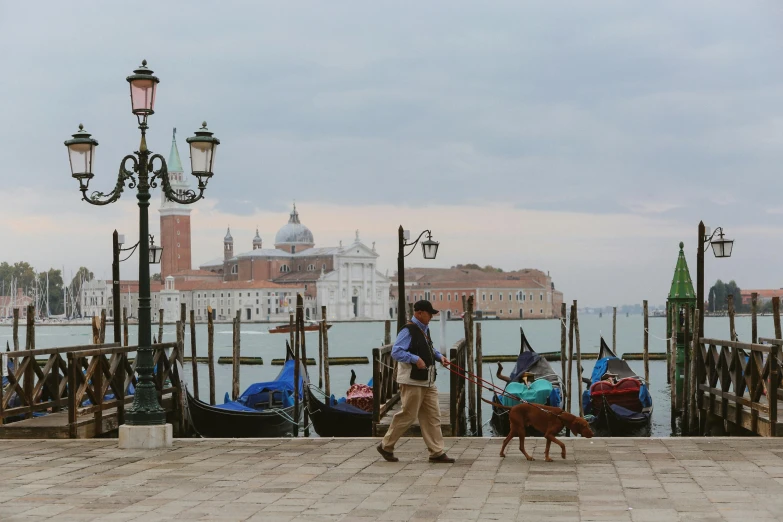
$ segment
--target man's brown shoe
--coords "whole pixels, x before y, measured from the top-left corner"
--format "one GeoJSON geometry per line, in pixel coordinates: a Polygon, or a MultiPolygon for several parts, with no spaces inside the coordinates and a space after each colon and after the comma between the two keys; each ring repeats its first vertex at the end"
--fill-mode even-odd
{"type": "Polygon", "coordinates": [[[456,459],[448,457],[447,454],[444,453],[437,457],[432,457],[428,459],[432,463],[454,463],[456,459]]]}
{"type": "Polygon", "coordinates": [[[384,459],[388,462],[398,462],[399,460],[398,458],[394,456],[393,452],[391,452],[384,450],[381,442],[376,448],[377,450],[384,459]]]}

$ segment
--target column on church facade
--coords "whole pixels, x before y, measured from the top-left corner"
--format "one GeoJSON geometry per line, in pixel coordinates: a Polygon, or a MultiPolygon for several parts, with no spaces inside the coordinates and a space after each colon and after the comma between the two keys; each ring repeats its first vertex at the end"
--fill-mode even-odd
{"type": "Polygon", "coordinates": [[[376,289],[376,273],[375,269],[374,264],[370,263],[369,267],[371,274],[371,303],[372,301],[371,317],[374,319],[381,317],[378,313],[378,308],[376,289]]]}
{"type": "Polygon", "coordinates": [[[342,319],[342,294],[344,286],[342,262],[338,262],[337,266],[338,276],[338,280],[335,303],[334,302],[332,313],[336,319],[342,319]]]}
{"type": "Polygon", "coordinates": [[[347,308],[346,312],[345,317],[350,318],[354,318],[353,311],[353,302],[352,273],[352,262],[346,263],[347,269],[347,298],[345,304],[347,308]]]}

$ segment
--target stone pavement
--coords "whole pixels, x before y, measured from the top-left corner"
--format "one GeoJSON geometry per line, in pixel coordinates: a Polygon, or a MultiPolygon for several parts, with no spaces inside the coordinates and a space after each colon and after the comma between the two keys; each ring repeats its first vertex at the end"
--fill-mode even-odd
{"type": "Polygon", "coordinates": [[[380,461],[372,439],[336,439],[177,440],[169,450],[117,450],[117,440],[3,440],[0,449],[0,520],[189,520],[329,521],[438,520],[600,521],[739,520],[745,522],[783,519],[783,439],[739,438],[603,439],[566,439],[568,459],[544,463],[542,439],[527,439],[537,461],[529,462],[515,449],[504,459],[498,458],[500,439],[461,439],[446,439],[447,452],[458,459],[456,465],[429,464],[421,439],[404,439],[398,447],[399,464],[380,461]]]}

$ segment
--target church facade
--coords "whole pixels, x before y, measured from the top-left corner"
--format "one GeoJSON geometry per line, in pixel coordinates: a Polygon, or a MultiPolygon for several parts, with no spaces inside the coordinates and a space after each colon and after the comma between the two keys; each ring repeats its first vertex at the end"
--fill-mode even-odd
{"type": "Polygon", "coordinates": [[[321,318],[321,306],[327,306],[327,319],[340,321],[357,319],[380,320],[391,318],[395,307],[390,301],[391,280],[376,269],[378,256],[374,244],[370,248],[362,242],[357,229],[353,243],[345,246],[341,243],[334,247],[316,247],[312,232],[300,220],[295,204],[287,222],[275,233],[274,248],[265,248],[258,229],[251,243],[251,249],[237,254],[234,249],[234,240],[229,228],[223,242],[223,256],[201,265],[198,271],[221,275],[223,282],[266,281],[282,287],[298,287],[304,290],[306,318],[321,318]]]}

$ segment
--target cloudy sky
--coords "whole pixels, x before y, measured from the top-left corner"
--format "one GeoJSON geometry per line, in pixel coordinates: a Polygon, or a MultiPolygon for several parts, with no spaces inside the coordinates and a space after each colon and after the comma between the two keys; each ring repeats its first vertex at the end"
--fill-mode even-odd
{"type": "MultiPolygon", "coordinates": [[[[153,2],[80,4],[0,1],[0,41],[3,71],[0,92],[3,199],[0,209],[0,261],[29,260],[37,269],[90,267],[100,278],[110,275],[111,232],[115,227],[136,241],[138,218],[132,191],[108,208],[82,203],[62,145],[81,121],[100,143],[92,188],[107,191],[114,185],[120,158],[138,148],[138,137],[125,79],[144,57],[161,80],[147,144],[168,156],[172,127],[177,127],[183,161],[188,157],[185,141],[204,119],[222,142],[207,200],[194,205],[194,265],[221,255],[225,227],[230,224],[238,252],[248,250],[257,225],[267,246],[286,221],[293,199],[320,247],[352,240],[357,228],[364,243],[377,242],[381,270],[395,271],[397,225],[417,231],[430,227],[442,246],[434,267],[473,262],[511,269],[533,267],[548,271],[567,298],[588,306],[665,301],[681,239],[694,275],[698,220],[723,228],[737,241],[731,260],[707,259],[706,280],[735,279],[742,288],[783,288],[779,267],[783,246],[781,183],[783,150],[783,4],[775,1],[547,2],[492,1],[368,2],[153,2]]],[[[123,278],[134,276],[134,265],[123,263],[123,278]]],[[[426,266],[418,254],[407,259],[410,265],[426,266]]]]}

